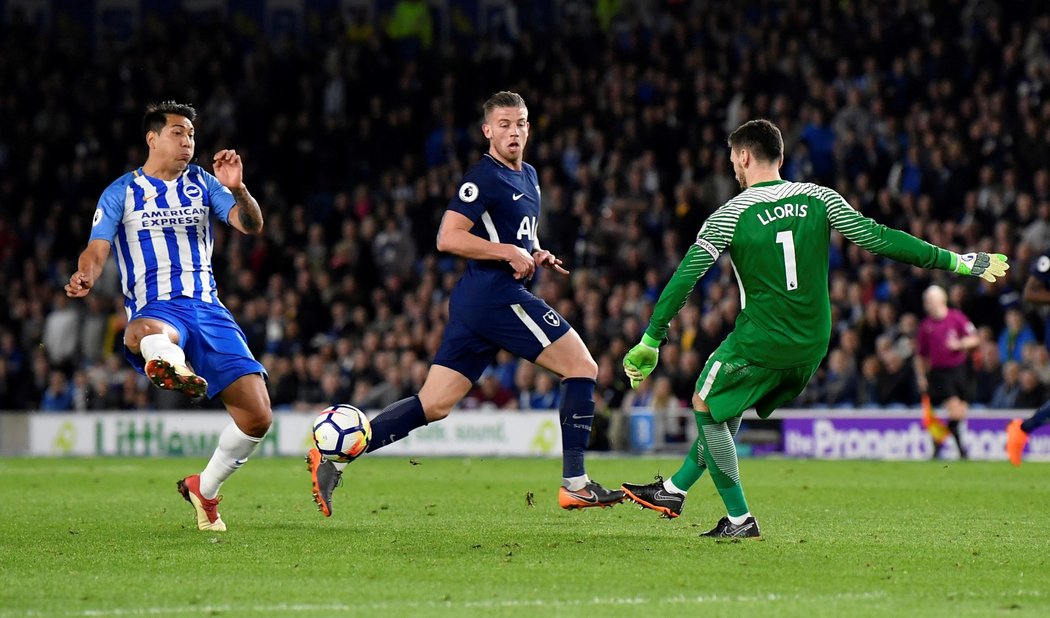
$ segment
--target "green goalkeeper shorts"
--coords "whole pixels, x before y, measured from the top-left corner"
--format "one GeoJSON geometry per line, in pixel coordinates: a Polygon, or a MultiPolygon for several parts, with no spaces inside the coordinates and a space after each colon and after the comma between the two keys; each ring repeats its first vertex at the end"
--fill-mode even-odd
{"type": "Polygon", "coordinates": [[[709,408],[712,416],[717,423],[740,415],[746,410],[753,407],[761,418],[766,418],[777,408],[795,399],[804,389],[819,367],[820,361],[807,365],[784,369],[774,369],[754,365],[737,353],[732,345],[723,342],[709,358],[696,383],[696,391],[709,408]]]}

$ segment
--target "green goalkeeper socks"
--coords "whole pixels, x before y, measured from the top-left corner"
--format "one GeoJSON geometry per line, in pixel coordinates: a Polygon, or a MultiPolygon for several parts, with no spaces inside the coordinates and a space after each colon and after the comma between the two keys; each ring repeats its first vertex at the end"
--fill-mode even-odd
{"type": "MultiPolygon", "coordinates": [[[[694,442],[687,456],[678,470],[671,478],[673,485],[683,491],[688,491],[702,476],[706,468],[699,437],[694,442]]],[[[729,429],[732,436],[735,436],[740,427],[741,417],[735,417],[725,422],[729,429]]],[[[698,431],[700,431],[700,424],[698,419],[698,431]]]]}
{"type": "Polygon", "coordinates": [[[688,454],[677,472],[670,478],[675,487],[687,492],[701,477],[706,467],[700,449],[699,437],[693,444],[688,454]]]}
{"type": "MultiPolygon", "coordinates": [[[[740,481],[736,448],[728,422],[722,423],[714,421],[709,412],[697,412],[699,428],[699,440],[706,466],[710,470],[712,479],[727,509],[728,514],[732,516],[740,516],[749,512],[740,481]]],[[[735,419],[737,427],[739,427],[739,419],[735,419]]]]}

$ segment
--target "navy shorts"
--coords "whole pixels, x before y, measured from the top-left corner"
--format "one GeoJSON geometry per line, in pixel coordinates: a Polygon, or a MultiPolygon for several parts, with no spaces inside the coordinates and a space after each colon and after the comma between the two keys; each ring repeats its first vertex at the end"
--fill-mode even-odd
{"type": "Polygon", "coordinates": [[[500,306],[451,306],[449,321],[445,328],[442,343],[432,363],[450,368],[462,374],[472,382],[477,381],[486,368],[491,364],[499,350],[506,350],[533,363],[545,348],[568,332],[571,328],[564,318],[538,297],[519,303],[500,306]]]}
{"type": "MultiPolygon", "coordinates": [[[[266,370],[253,356],[247,344],[246,338],[230,312],[221,304],[203,302],[189,297],[180,297],[175,299],[149,302],[129,319],[148,318],[158,320],[175,328],[179,334],[179,346],[184,350],[189,364],[193,371],[208,382],[207,397],[212,398],[242,376],[257,373],[267,378],[266,370]]],[[[144,358],[125,349],[125,357],[136,370],[144,375],[144,358]]]]}

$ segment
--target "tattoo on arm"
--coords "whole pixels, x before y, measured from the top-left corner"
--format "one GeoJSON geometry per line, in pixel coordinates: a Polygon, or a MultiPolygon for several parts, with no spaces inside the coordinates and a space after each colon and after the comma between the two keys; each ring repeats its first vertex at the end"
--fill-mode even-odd
{"type": "Polygon", "coordinates": [[[263,223],[261,210],[259,204],[251,195],[245,186],[231,191],[237,203],[240,207],[238,214],[239,221],[244,230],[251,233],[261,231],[263,223]]]}

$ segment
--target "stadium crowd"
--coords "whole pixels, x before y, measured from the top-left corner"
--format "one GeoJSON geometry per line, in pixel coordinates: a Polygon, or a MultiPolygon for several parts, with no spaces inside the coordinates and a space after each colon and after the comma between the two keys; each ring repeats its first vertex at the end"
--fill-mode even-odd
{"type": "MultiPolygon", "coordinates": [[[[1034,407],[1046,398],[1050,377],[1042,314],[1020,300],[1031,262],[1050,247],[1050,14],[1039,3],[974,0],[720,3],[673,1],[561,2],[555,23],[539,23],[526,3],[508,3],[482,34],[466,21],[441,37],[428,17],[405,21],[419,0],[401,0],[395,19],[349,11],[311,20],[303,33],[268,42],[244,19],[196,20],[181,11],[147,21],[130,41],[91,37],[75,23],[58,20],[45,32],[12,13],[0,30],[0,323],[0,410],[181,409],[187,401],[151,387],[124,362],[121,335],[126,318],[112,263],[94,293],[81,302],[66,299],[62,289],[85,242],[98,196],[112,180],[146,160],[139,124],[146,101],[171,98],[197,105],[198,162],[207,162],[214,150],[234,146],[244,157],[247,181],[267,217],[263,235],[248,238],[217,225],[214,258],[219,292],[267,369],[273,408],[312,410],[331,401],[378,409],[419,389],[442,331],[448,295],[462,263],[435,251],[436,225],[463,172],[483,152],[479,104],[495,90],[518,90],[529,105],[532,133],[526,158],[540,173],[543,201],[539,239],[573,271],[569,279],[542,272],[533,288],[573,324],[598,360],[600,409],[686,407],[703,362],[731,327],[739,308],[739,292],[728,258],[719,261],[673,324],[654,379],[629,392],[619,363],[645,327],[656,297],[709,213],[737,193],[724,136],[747,118],[766,117],[780,125],[787,143],[783,177],[828,184],[866,215],[956,251],[1002,251],[1013,260],[1008,281],[995,285],[888,263],[834,236],[830,283],[835,332],[825,365],[796,406],[914,406],[919,399],[911,363],[923,289],[936,282],[979,328],[982,343],[971,353],[975,406],[1034,407]]],[[[484,374],[464,406],[557,408],[558,386],[552,376],[508,355],[484,374]]]]}

